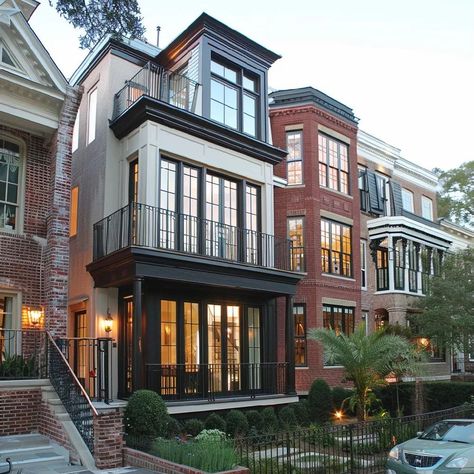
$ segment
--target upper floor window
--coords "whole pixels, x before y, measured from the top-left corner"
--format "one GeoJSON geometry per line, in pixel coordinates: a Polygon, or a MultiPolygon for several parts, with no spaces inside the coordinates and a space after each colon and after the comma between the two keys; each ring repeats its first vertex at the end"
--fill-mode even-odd
{"type": "Polygon", "coordinates": [[[320,186],[341,192],[345,194],[349,194],[349,174],[348,151],[348,145],[326,135],[319,133],[318,138],[319,160],[319,180],[320,186]]]}
{"type": "Polygon", "coordinates": [[[297,185],[303,183],[302,165],[303,161],[302,148],[302,131],[292,131],[286,133],[286,144],[288,152],[287,159],[287,179],[288,185],[297,185]]]}
{"type": "Polygon", "coordinates": [[[425,196],[422,196],[421,200],[422,208],[422,217],[428,220],[433,220],[433,201],[429,198],[425,196]]]}
{"type": "Polygon", "coordinates": [[[305,267],[304,256],[304,221],[303,217],[293,217],[288,219],[287,223],[288,227],[288,236],[292,243],[290,259],[290,269],[293,271],[304,271],[305,267]]]}
{"type": "Polygon", "coordinates": [[[257,78],[250,73],[236,65],[231,65],[212,59],[211,64],[210,111],[210,118],[229,127],[240,131],[254,137],[258,135],[258,122],[259,82],[257,78]]]}
{"type": "Polygon", "coordinates": [[[76,117],[76,118],[73,129],[72,142],[72,152],[76,151],[78,147],[79,139],[79,127],[80,113],[78,110],[76,117]]]}
{"type": "Polygon", "coordinates": [[[363,289],[367,289],[367,241],[362,239],[360,242],[361,264],[361,288],[363,289]]]}
{"type": "Polygon", "coordinates": [[[340,223],[322,219],[321,222],[321,256],[322,272],[339,275],[346,277],[352,277],[352,244],[351,227],[340,223]]]}
{"type": "Polygon", "coordinates": [[[5,139],[0,139],[0,230],[17,230],[19,217],[21,168],[22,164],[19,145],[5,139]]]}
{"type": "Polygon", "coordinates": [[[414,197],[413,192],[410,191],[404,188],[402,188],[402,203],[403,209],[409,212],[413,213],[414,211],[414,197]]]}
{"type": "Polygon", "coordinates": [[[97,87],[91,92],[89,93],[88,102],[88,144],[95,140],[96,134],[96,129],[97,107],[97,87]]]}
{"type": "Polygon", "coordinates": [[[293,309],[294,320],[295,336],[295,366],[306,366],[306,325],[305,304],[294,304],[293,309]]]}
{"type": "Polygon", "coordinates": [[[389,190],[388,177],[381,174],[375,173],[375,177],[376,181],[378,198],[381,202],[383,207],[383,215],[390,216],[390,209],[389,190]]]}

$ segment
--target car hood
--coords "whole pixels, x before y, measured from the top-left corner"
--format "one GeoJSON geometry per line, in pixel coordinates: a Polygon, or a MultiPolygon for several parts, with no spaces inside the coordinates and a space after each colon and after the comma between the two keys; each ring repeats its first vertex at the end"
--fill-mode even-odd
{"type": "Polygon", "coordinates": [[[471,449],[474,455],[474,445],[455,442],[438,440],[426,440],[415,438],[399,445],[400,448],[405,451],[416,452],[424,452],[428,454],[438,454],[446,458],[452,454],[456,453],[460,455],[471,449]]]}

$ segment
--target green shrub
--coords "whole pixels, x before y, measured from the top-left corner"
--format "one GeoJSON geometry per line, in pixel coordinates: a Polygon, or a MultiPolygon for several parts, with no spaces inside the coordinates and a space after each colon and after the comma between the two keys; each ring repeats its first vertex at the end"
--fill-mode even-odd
{"type": "Polygon", "coordinates": [[[335,439],[333,435],[327,430],[325,426],[317,425],[311,425],[309,429],[309,442],[316,446],[316,450],[323,448],[330,447],[335,445],[335,439]]]}
{"type": "Polygon", "coordinates": [[[234,438],[237,437],[246,435],[249,429],[248,421],[245,415],[241,411],[237,410],[232,410],[227,413],[226,420],[226,433],[234,438]]]}
{"type": "Polygon", "coordinates": [[[151,438],[167,435],[167,430],[169,417],[165,403],[157,393],[149,390],[138,390],[130,396],[124,415],[125,430],[127,434],[134,438],[140,437],[151,438]]]}
{"type": "Polygon", "coordinates": [[[227,436],[226,433],[220,430],[216,429],[204,429],[195,437],[195,441],[204,441],[208,442],[212,441],[217,442],[219,441],[226,440],[227,436]]]}
{"type": "Polygon", "coordinates": [[[215,413],[212,413],[206,418],[205,423],[205,429],[207,430],[211,430],[216,429],[220,431],[225,432],[226,427],[226,423],[223,417],[215,413]]]}
{"type": "Polygon", "coordinates": [[[279,416],[281,427],[285,430],[290,430],[297,426],[297,419],[295,413],[295,412],[292,406],[284,406],[279,412],[279,416]]]}
{"type": "Polygon", "coordinates": [[[310,419],[316,422],[323,423],[329,421],[333,407],[332,393],[331,389],[325,380],[319,379],[315,379],[312,384],[308,396],[308,408],[310,419]]]}
{"type": "Polygon", "coordinates": [[[470,382],[452,381],[439,381],[435,382],[423,382],[424,397],[427,411],[434,411],[441,410],[461,405],[466,402],[470,401],[470,397],[474,395],[474,383],[470,382]]]}
{"type": "Polygon", "coordinates": [[[273,433],[277,431],[279,427],[279,424],[277,416],[273,407],[266,407],[261,412],[263,423],[263,431],[267,433],[273,433]]]}
{"type": "Polygon", "coordinates": [[[184,429],[185,433],[191,436],[197,436],[204,428],[204,424],[201,420],[194,418],[185,421],[183,429],[184,429]]]}
{"type": "Polygon", "coordinates": [[[168,421],[167,428],[167,436],[168,438],[172,438],[180,434],[182,430],[182,427],[178,420],[172,417],[170,417],[168,421]]]}
{"type": "Polygon", "coordinates": [[[247,417],[248,424],[250,428],[254,428],[257,433],[262,431],[264,426],[263,422],[263,418],[261,414],[256,410],[250,410],[245,413],[246,419],[247,417]]]}
{"type": "Polygon", "coordinates": [[[151,451],[152,454],[176,463],[185,465],[211,473],[230,470],[236,465],[237,459],[231,440],[217,440],[204,437],[202,439],[185,442],[174,440],[157,439],[153,444],[151,451]]]}
{"type": "Polygon", "coordinates": [[[347,413],[349,410],[349,404],[347,400],[349,398],[353,395],[353,390],[338,386],[332,389],[333,409],[334,411],[342,409],[347,413]]]}
{"type": "Polygon", "coordinates": [[[304,426],[308,425],[310,423],[308,407],[308,403],[307,400],[300,400],[300,401],[292,405],[298,424],[304,426]]]}
{"type": "Polygon", "coordinates": [[[0,377],[9,378],[14,377],[18,378],[29,377],[36,375],[35,363],[34,357],[23,357],[22,355],[14,354],[9,354],[4,352],[0,354],[0,377]]]}

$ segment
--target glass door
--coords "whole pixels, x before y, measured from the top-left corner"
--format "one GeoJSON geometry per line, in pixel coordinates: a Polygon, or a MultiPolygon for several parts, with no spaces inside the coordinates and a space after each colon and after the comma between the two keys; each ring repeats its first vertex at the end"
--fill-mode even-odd
{"type": "Polygon", "coordinates": [[[170,300],[161,300],[161,377],[161,395],[177,395],[177,374],[178,370],[177,361],[177,306],[176,301],[170,300]]]}
{"type": "Polygon", "coordinates": [[[231,392],[240,391],[241,386],[240,373],[241,364],[240,349],[240,306],[227,306],[227,326],[226,330],[227,338],[226,350],[227,374],[227,390],[231,392]]]}
{"type": "Polygon", "coordinates": [[[74,355],[73,368],[76,375],[83,386],[89,389],[90,396],[95,396],[91,391],[94,385],[90,383],[91,387],[87,387],[88,377],[89,379],[88,366],[88,349],[87,330],[87,312],[85,310],[74,313],[74,355]]]}
{"type": "Polygon", "coordinates": [[[256,307],[250,307],[247,309],[248,325],[248,375],[249,379],[248,384],[250,389],[255,390],[261,388],[261,335],[260,308],[256,307]]]}
{"type": "Polygon", "coordinates": [[[208,304],[207,309],[208,339],[208,372],[209,376],[208,383],[208,390],[213,393],[222,391],[222,340],[222,305],[208,304]]]}

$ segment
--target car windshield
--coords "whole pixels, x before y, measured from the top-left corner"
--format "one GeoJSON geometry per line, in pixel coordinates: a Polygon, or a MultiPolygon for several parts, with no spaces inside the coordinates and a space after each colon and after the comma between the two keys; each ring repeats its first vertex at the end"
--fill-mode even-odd
{"type": "Polygon", "coordinates": [[[419,438],[427,440],[451,441],[456,442],[474,444],[474,421],[471,422],[467,421],[443,421],[435,424],[426,430],[419,438]]]}

